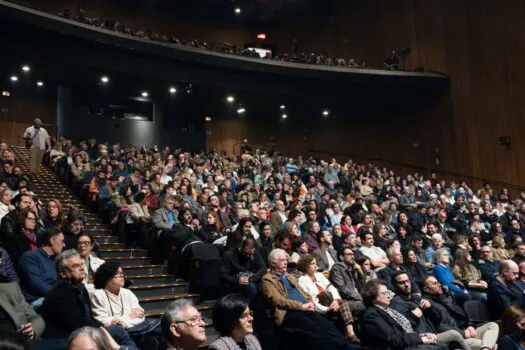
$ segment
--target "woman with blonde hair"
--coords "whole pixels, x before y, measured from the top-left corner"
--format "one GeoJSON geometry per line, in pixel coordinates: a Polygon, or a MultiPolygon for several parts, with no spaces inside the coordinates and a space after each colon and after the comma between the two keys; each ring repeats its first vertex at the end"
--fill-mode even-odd
{"type": "Polygon", "coordinates": [[[501,235],[496,235],[492,240],[493,255],[495,260],[502,261],[511,259],[513,255],[509,250],[504,247],[506,247],[506,243],[504,237],[501,235]]]}

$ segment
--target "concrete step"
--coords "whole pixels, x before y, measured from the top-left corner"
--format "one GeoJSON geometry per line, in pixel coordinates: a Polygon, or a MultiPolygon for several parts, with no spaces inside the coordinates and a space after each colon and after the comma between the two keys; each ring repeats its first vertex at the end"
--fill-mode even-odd
{"type": "MultiPolygon", "coordinates": [[[[203,303],[195,306],[203,316],[206,319],[211,320],[213,307],[214,307],[214,304],[207,303],[203,303]]],[[[152,310],[145,311],[146,318],[147,317],[161,317],[165,311],[165,309],[150,309],[152,310]]]]}
{"type": "Polygon", "coordinates": [[[111,245],[112,244],[121,244],[118,242],[118,238],[117,236],[103,235],[97,232],[96,234],[92,234],[92,235],[95,240],[101,247],[102,249],[102,245],[105,244],[111,245]]]}
{"type": "Polygon", "coordinates": [[[161,274],[167,274],[167,266],[163,265],[154,265],[147,263],[140,265],[122,265],[127,278],[132,279],[136,276],[140,276],[149,275],[151,276],[161,274]]]}
{"type": "Polygon", "coordinates": [[[154,284],[158,284],[175,283],[175,276],[168,274],[147,274],[145,275],[137,275],[131,276],[127,275],[127,277],[133,280],[133,286],[145,286],[154,284]]]}
{"type": "Polygon", "coordinates": [[[106,259],[114,257],[147,257],[147,251],[145,250],[140,249],[124,248],[108,249],[104,249],[100,248],[97,252],[102,259],[106,259]]]}
{"type": "MultiPolygon", "coordinates": [[[[103,241],[100,243],[97,243],[99,247],[100,250],[117,249],[125,249],[125,245],[122,243],[101,243],[105,240],[101,240],[103,241]]],[[[117,238],[116,236],[115,238],[117,238]]]]}
{"type": "MultiPolygon", "coordinates": [[[[188,283],[168,283],[160,284],[155,283],[148,285],[136,285],[134,284],[128,288],[133,291],[135,295],[139,298],[146,297],[154,297],[160,295],[170,295],[174,296],[180,294],[187,294],[189,285],[188,283]]],[[[132,280],[135,281],[135,279],[132,280]]]]}
{"type": "Polygon", "coordinates": [[[164,310],[174,301],[181,298],[188,299],[192,300],[194,304],[198,304],[200,295],[198,294],[179,294],[175,295],[159,295],[151,297],[146,297],[138,298],[140,304],[144,309],[145,311],[156,310],[164,310]]]}
{"type": "Polygon", "coordinates": [[[139,257],[110,257],[103,260],[117,262],[124,266],[129,266],[127,265],[134,266],[132,265],[139,266],[151,263],[150,262],[149,258],[146,256],[143,256],[139,257]]]}

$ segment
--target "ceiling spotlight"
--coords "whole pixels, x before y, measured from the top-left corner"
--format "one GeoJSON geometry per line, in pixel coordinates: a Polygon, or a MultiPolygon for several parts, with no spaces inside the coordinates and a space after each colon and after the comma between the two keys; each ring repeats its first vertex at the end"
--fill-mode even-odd
{"type": "Polygon", "coordinates": [[[2,96],[7,97],[11,96],[10,95],[10,92],[8,91],[2,91],[2,96]]]}
{"type": "Polygon", "coordinates": [[[237,15],[241,13],[241,8],[237,7],[234,9],[235,14],[237,14],[237,15]]]}
{"type": "Polygon", "coordinates": [[[205,119],[206,122],[209,122],[213,119],[211,117],[207,116],[205,119]]]}
{"type": "Polygon", "coordinates": [[[36,83],[38,87],[43,87],[44,83],[41,81],[39,81],[36,83]]]}
{"type": "Polygon", "coordinates": [[[22,66],[22,71],[27,72],[31,71],[30,70],[30,67],[26,65],[22,66]]]}
{"type": "Polygon", "coordinates": [[[233,96],[228,96],[226,100],[227,100],[228,103],[233,103],[235,100],[233,96]]]}
{"type": "Polygon", "coordinates": [[[13,82],[17,82],[18,81],[18,77],[14,75],[10,77],[10,80],[13,82]]]}
{"type": "Polygon", "coordinates": [[[141,94],[142,97],[147,98],[149,95],[149,93],[145,91],[144,90],[141,94]]]}
{"type": "Polygon", "coordinates": [[[102,76],[100,80],[102,83],[107,84],[109,82],[109,78],[106,76],[102,76]]]}
{"type": "Polygon", "coordinates": [[[244,108],[240,107],[242,108],[237,109],[237,113],[240,114],[244,114],[246,112],[245,108],[244,108]]]}
{"type": "Polygon", "coordinates": [[[281,118],[282,116],[282,119],[286,119],[287,118],[287,114],[282,114],[281,118]]]}
{"type": "Polygon", "coordinates": [[[329,111],[327,110],[325,110],[322,112],[323,116],[328,116],[329,115],[329,111]]]}
{"type": "Polygon", "coordinates": [[[287,107],[284,105],[280,105],[280,109],[284,109],[287,107]]]}
{"type": "Polygon", "coordinates": [[[170,87],[169,92],[171,94],[175,94],[177,91],[175,87],[170,87]]]}

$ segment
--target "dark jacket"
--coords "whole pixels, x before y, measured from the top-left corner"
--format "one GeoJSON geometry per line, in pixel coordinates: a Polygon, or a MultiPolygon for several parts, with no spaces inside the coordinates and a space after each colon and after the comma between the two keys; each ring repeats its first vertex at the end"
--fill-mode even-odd
{"type": "MultiPolygon", "coordinates": [[[[5,250],[7,251],[12,261],[15,266],[17,265],[22,255],[26,252],[31,250],[31,242],[27,236],[22,233],[20,225],[17,224],[14,232],[9,234],[5,236],[4,241],[5,250]]],[[[38,231],[35,231],[37,238],[35,245],[37,244],[38,240],[38,231]]]]}
{"type": "Polygon", "coordinates": [[[39,312],[43,317],[46,323],[46,328],[43,336],[50,338],[67,338],[72,331],[85,326],[99,328],[102,324],[94,318],[91,303],[88,292],[83,284],[79,286],[74,286],[67,280],[60,279],[44,302],[39,312]]]}
{"type": "Polygon", "coordinates": [[[349,300],[362,301],[362,297],[359,293],[360,286],[359,283],[359,279],[355,271],[342,262],[338,262],[334,264],[329,274],[329,279],[332,284],[338,291],[341,297],[345,300],[349,300]]]}
{"type": "Polygon", "coordinates": [[[490,309],[493,319],[500,319],[503,312],[506,308],[512,305],[515,305],[523,309],[525,306],[525,295],[515,283],[505,284],[501,283],[498,279],[494,279],[488,284],[487,299],[487,304],[491,306],[490,309]]]}
{"type": "Polygon", "coordinates": [[[403,268],[408,272],[410,273],[413,280],[418,286],[421,285],[424,279],[427,275],[429,275],[426,268],[422,263],[418,262],[414,264],[408,263],[403,264],[403,268]]]}
{"type": "Polygon", "coordinates": [[[45,297],[50,293],[58,278],[54,257],[55,256],[48,256],[46,252],[41,248],[34,251],[29,251],[23,254],[18,264],[22,290],[26,296],[26,300],[33,301],[40,297],[45,297]]]}
{"type": "Polygon", "coordinates": [[[479,259],[475,265],[481,273],[482,279],[488,282],[489,282],[495,279],[498,273],[500,263],[499,262],[499,261],[494,260],[494,261],[479,259]]]}
{"type": "Polygon", "coordinates": [[[410,321],[415,332],[422,333],[437,333],[435,325],[439,320],[436,311],[431,308],[424,310],[421,318],[419,318],[412,313],[412,310],[419,308],[419,304],[422,298],[409,296],[400,294],[396,294],[391,302],[390,307],[396,310],[406,317],[410,321]]]}
{"type": "Polygon", "coordinates": [[[0,226],[0,242],[4,243],[5,245],[5,239],[8,235],[12,235],[15,231],[17,226],[16,218],[19,211],[20,210],[13,210],[7,214],[1,219],[0,226]]]}
{"type": "Polygon", "coordinates": [[[197,241],[203,242],[207,242],[208,238],[206,234],[198,230],[194,230],[190,227],[183,224],[175,224],[173,227],[173,239],[175,242],[177,249],[179,253],[190,243],[197,241]]]}
{"type": "Polygon", "coordinates": [[[421,350],[440,349],[449,349],[445,346],[435,345],[423,345],[421,338],[417,332],[411,333],[407,333],[384,311],[377,307],[373,306],[366,309],[362,318],[361,325],[361,333],[360,338],[363,345],[373,349],[386,349],[395,350],[416,349],[421,350]]]}
{"type": "Polygon", "coordinates": [[[6,250],[2,248],[0,248],[0,276],[2,276],[3,280],[7,282],[14,282],[18,283],[19,279],[14,267],[14,266],[6,250]]]}
{"type": "Polygon", "coordinates": [[[457,331],[464,336],[464,330],[468,325],[468,318],[463,309],[457,305],[453,297],[448,295],[434,295],[425,293],[423,297],[431,302],[434,309],[439,318],[439,322],[437,328],[439,332],[443,332],[452,329],[457,331]]]}
{"type": "Polygon", "coordinates": [[[256,250],[253,256],[248,258],[236,249],[231,249],[224,254],[222,259],[221,278],[226,282],[235,287],[239,285],[239,272],[248,272],[253,275],[249,278],[250,282],[254,282],[258,283],[262,277],[266,272],[266,267],[259,253],[256,250]]]}

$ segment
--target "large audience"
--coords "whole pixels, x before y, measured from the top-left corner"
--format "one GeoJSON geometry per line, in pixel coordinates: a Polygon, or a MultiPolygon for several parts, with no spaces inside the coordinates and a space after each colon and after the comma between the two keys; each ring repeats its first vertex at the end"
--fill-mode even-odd
{"type": "MultiPolygon", "coordinates": [[[[70,9],[66,9],[58,14],[59,16],[93,26],[131,36],[136,38],[174,45],[179,45],[226,54],[248,57],[266,60],[281,61],[304,64],[331,66],[335,66],[343,68],[367,68],[367,63],[363,60],[357,60],[353,58],[333,57],[322,54],[302,52],[285,53],[278,55],[269,52],[262,56],[252,48],[247,48],[241,47],[235,44],[223,42],[224,43],[209,42],[199,39],[181,39],[172,34],[164,33],[159,33],[155,31],[139,29],[125,23],[111,19],[102,19],[95,16],[89,16],[84,9],[79,9],[75,15],[70,9]]],[[[387,69],[393,69],[388,66],[387,69]]]]}
{"type": "MultiPolygon", "coordinates": [[[[45,162],[107,223],[125,246],[146,249],[154,263],[167,265],[172,275],[193,282],[189,261],[213,259],[221,264],[203,265],[219,276],[218,300],[213,311],[213,325],[221,336],[209,347],[213,349],[260,349],[266,335],[281,348],[328,349],[352,349],[361,346],[373,349],[497,349],[523,349],[525,320],[525,192],[513,199],[505,188],[496,194],[489,184],[479,189],[470,188],[466,182],[448,182],[414,173],[403,177],[388,170],[349,161],[291,158],[273,151],[253,150],[246,146],[238,156],[215,151],[190,153],[179,149],[113,144],[92,139],[76,143],[61,137],[46,152],[45,162]]],[[[123,265],[97,257],[95,240],[84,229],[86,218],[78,208],[64,208],[56,198],[42,204],[33,190],[34,174],[29,174],[5,143],[0,144],[0,301],[0,331],[38,342],[62,342],[72,350],[91,340],[99,349],[122,348],[154,348],[160,342],[178,349],[195,349],[206,340],[204,317],[190,301],[182,299],[172,303],[161,319],[148,317],[127,284],[123,265]]]]}

